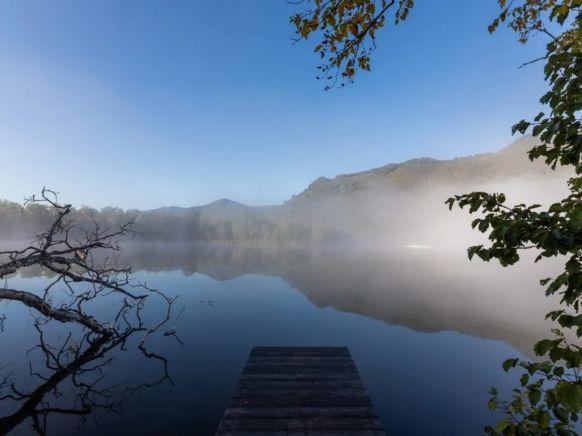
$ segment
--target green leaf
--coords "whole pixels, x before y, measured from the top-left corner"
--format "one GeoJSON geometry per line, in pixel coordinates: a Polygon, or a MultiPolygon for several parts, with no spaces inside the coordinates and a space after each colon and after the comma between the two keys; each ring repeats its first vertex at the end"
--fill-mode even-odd
{"type": "Polygon", "coordinates": [[[555,407],[552,411],[557,419],[558,419],[563,422],[568,422],[569,418],[569,414],[568,414],[567,410],[562,407],[555,407]]]}
{"type": "Polygon", "coordinates": [[[504,418],[496,424],[495,428],[496,432],[501,433],[508,427],[510,423],[508,418],[504,418]]]}
{"type": "Polygon", "coordinates": [[[519,123],[515,124],[512,128],[512,132],[514,133],[518,132],[523,134],[528,128],[532,124],[524,120],[521,120],[519,123]]]}
{"type": "Polygon", "coordinates": [[[502,366],[505,372],[506,371],[507,372],[511,368],[515,367],[517,364],[519,360],[518,358],[511,358],[513,359],[508,359],[503,362],[502,366]]]}
{"type": "Polygon", "coordinates": [[[540,401],[541,397],[541,391],[537,389],[533,389],[528,392],[528,398],[532,406],[536,406],[539,401],[540,401]]]}
{"type": "Polygon", "coordinates": [[[551,418],[550,414],[547,411],[543,411],[539,413],[537,417],[537,421],[540,427],[543,429],[547,428],[550,424],[551,418]]]}
{"type": "Polygon", "coordinates": [[[582,386],[567,382],[561,381],[556,385],[555,390],[557,395],[558,401],[572,411],[579,411],[582,406],[582,386]]]}
{"type": "Polygon", "coordinates": [[[538,356],[542,356],[546,354],[552,347],[556,345],[555,341],[547,339],[537,342],[534,346],[534,351],[538,356]]]}

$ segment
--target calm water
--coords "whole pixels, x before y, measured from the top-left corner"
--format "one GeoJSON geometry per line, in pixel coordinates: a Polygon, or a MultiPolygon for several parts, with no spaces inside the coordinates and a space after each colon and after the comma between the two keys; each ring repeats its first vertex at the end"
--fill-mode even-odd
{"type": "MultiPolygon", "coordinates": [[[[90,415],[80,426],[79,417],[48,413],[48,433],[57,435],[178,434],[212,435],[252,345],[333,345],[349,347],[380,418],[390,435],[457,435],[480,434],[482,427],[496,419],[486,408],[487,389],[494,385],[504,392],[510,390],[518,374],[504,374],[499,365],[505,358],[527,355],[533,342],[545,336],[549,326],[542,321],[544,313],[556,305],[546,300],[536,280],[556,267],[548,264],[534,275],[527,264],[510,270],[466,261],[463,253],[404,250],[390,253],[332,250],[314,251],[268,248],[216,248],[146,247],[126,251],[126,261],[135,266],[137,278],[180,298],[175,309],[185,308],[177,320],[168,327],[175,326],[183,345],[170,336],[154,338],[151,348],[168,359],[173,384],[165,383],[139,391],[122,401],[117,414],[105,411],[90,415]]],[[[29,361],[36,368],[43,368],[35,353],[25,354],[38,340],[28,311],[17,305],[4,303],[0,305],[0,315],[5,314],[4,332],[0,334],[0,374],[9,372],[21,391],[33,391],[41,382],[29,375],[29,361]]],[[[162,373],[160,363],[143,357],[130,342],[125,350],[112,350],[113,363],[103,368],[102,383],[135,385],[154,380],[162,373]]],[[[45,279],[33,276],[10,279],[10,286],[35,290],[45,279]]],[[[75,396],[75,388],[66,380],[61,383],[64,396],[56,401],[66,402],[75,396]]],[[[14,401],[0,401],[0,416],[10,415],[18,408],[14,401]]],[[[12,434],[32,434],[32,419],[25,419],[12,434]]],[[[62,326],[54,326],[55,338],[67,334],[62,326]]],[[[95,307],[96,313],[105,313],[106,307],[95,307]]]]}

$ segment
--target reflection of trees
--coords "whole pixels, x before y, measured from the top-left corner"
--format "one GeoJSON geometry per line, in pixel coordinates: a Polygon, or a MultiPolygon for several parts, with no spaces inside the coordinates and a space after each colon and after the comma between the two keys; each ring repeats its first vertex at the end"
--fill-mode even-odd
{"type": "MultiPolygon", "coordinates": [[[[503,341],[527,354],[534,342],[545,335],[550,326],[542,316],[554,306],[541,295],[531,295],[530,289],[538,284],[526,266],[510,271],[491,265],[468,264],[463,252],[459,253],[431,250],[399,250],[379,252],[322,248],[297,248],[293,246],[232,244],[224,245],[133,244],[125,248],[122,261],[133,266],[136,270],[155,271],[180,271],[185,274],[201,273],[218,280],[229,280],[248,274],[255,274],[279,277],[301,292],[315,305],[322,308],[331,306],[340,311],[355,313],[422,332],[455,331],[473,336],[503,341]],[[541,315],[538,321],[532,322],[535,314],[541,315]],[[508,283],[512,293],[506,293],[508,283]]],[[[543,267],[549,276],[555,272],[557,265],[547,262],[543,267]]]]}
{"type": "MultiPolygon", "coordinates": [[[[147,343],[149,338],[160,331],[170,318],[174,299],[155,289],[134,281],[129,268],[120,267],[114,254],[120,250],[119,242],[131,229],[132,222],[104,228],[94,220],[89,227],[79,228],[70,216],[71,205],[61,205],[53,192],[44,189],[40,198],[33,197],[29,200],[33,205],[44,204],[51,210],[52,222],[46,231],[38,235],[33,243],[23,249],[0,252],[0,278],[8,278],[26,268],[35,267],[49,276],[48,283],[44,288],[31,291],[9,287],[8,279],[0,289],[0,300],[20,303],[30,309],[34,327],[39,335],[38,345],[30,350],[29,380],[39,380],[40,384],[30,391],[18,388],[14,373],[0,374],[0,399],[16,411],[0,419],[0,434],[6,434],[28,418],[32,418],[32,427],[39,434],[46,434],[48,416],[54,414],[85,417],[99,410],[116,410],[122,401],[137,390],[170,380],[167,359],[149,349],[147,343]],[[158,361],[162,367],[162,375],[155,381],[142,383],[135,386],[107,385],[105,370],[114,360],[115,350],[123,349],[134,344],[144,357],[158,361]],[[153,298],[156,310],[163,309],[156,321],[151,321],[150,305],[145,304],[153,298]],[[65,394],[65,388],[74,390],[72,397],[65,394]],[[101,306],[99,320],[95,315],[97,308],[101,306]]],[[[175,331],[169,330],[164,336],[175,336],[175,331]]]]}
{"type": "Polygon", "coordinates": [[[38,370],[31,362],[29,376],[39,380],[39,384],[33,391],[24,391],[17,387],[10,374],[0,375],[0,401],[11,401],[17,409],[14,413],[0,418],[0,434],[7,434],[29,418],[32,420],[32,428],[39,434],[47,434],[47,418],[51,415],[71,415],[78,416],[83,420],[88,416],[100,411],[118,411],[123,401],[142,388],[153,386],[167,380],[171,381],[168,371],[167,362],[163,357],[148,351],[141,343],[139,348],[145,357],[159,359],[163,365],[162,375],[152,382],[144,382],[135,386],[108,385],[106,381],[106,368],[112,363],[114,354],[139,328],[133,330],[116,337],[101,335],[93,337],[90,333],[85,334],[79,345],[73,342],[71,333],[59,347],[49,346],[41,328],[36,324],[39,334],[39,343],[34,349],[39,355],[37,360],[43,368],[38,370]],[[64,392],[68,388],[73,388],[75,392],[72,398],[64,392]]]}

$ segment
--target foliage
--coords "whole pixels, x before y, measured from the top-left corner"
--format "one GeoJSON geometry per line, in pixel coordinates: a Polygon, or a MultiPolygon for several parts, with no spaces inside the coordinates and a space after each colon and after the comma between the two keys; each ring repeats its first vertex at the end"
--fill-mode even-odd
{"type": "Polygon", "coordinates": [[[305,9],[291,17],[290,21],[296,28],[296,40],[307,39],[314,33],[320,32],[320,42],[315,46],[314,51],[319,54],[324,63],[318,67],[321,75],[317,78],[332,81],[326,88],[334,85],[341,76],[343,86],[346,80],[351,81],[359,69],[370,71],[370,55],[376,48],[376,33],[385,26],[387,12],[392,6],[396,6],[394,19],[396,23],[406,19],[410,10],[414,5],[414,0],[398,0],[397,5],[395,0],[299,0],[297,4],[308,5],[305,9]]]}
{"type": "MultiPolygon", "coordinates": [[[[548,360],[531,362],[508,359],[503,365],[505,370],[518,366],[525,370],[520,380],[521,387],[514,389],[511,399],[506,401],[500,399],[496,390],[492,388],[489,409],[503,412],[505,416],[495,427],[487,427],[486,432],[492,434],[573,434],[582,408],[582,348],[567,341],[565,332],[570,332],[579,340],[582,335],[582,163],[580,158],[582,149],[582,0],[497,0],[502,12],[489,26],[489,31],[494,32],[502,22],[516,32],[521,43],[526,43],[533,34],[542,33],[550,37],[545,56],[539,59],[545,61],[545,76],[550,89],[539,101],[550,110],[538,114],[533,121],[522,120],[513,127],[513,132],[530,133],[540,142],[528,152],[531,160],[541,158],[552,168],[561,165],[573,167],[576,175],[568,181],[570,195],[546,208],[538,204],[508,206],[506,196],[501,193],[476,192],[455,196],[447,200],[450,209],[456,205],[478,215],[471,225],[489,237],[489,244],[470,247],[467,252],[470,258],[477,256],[486,261],[494,259],[506,266],[519,262],[521,250],[537,250],[536,262],[548,257],[566,256],[565,271],[556,277],[540,280],[548,295],[560,294],[563,308],[546,315],[565,330],[554,329],[554,338],[540,341],[534,347],[535,353],[548,360]],[[556,37],[548,28],[549,24],[564,30],[556,37]]],[[[325,63],[319,68],[327,74],[319,78],[335,81],[340,70],[343,78],[351,81],[357,69],[370,70],[370,54],[376,47],[377,30],[384,25],[386,11],[395,5],[396,22],[406,18],[414,1],[381,2],[380,8],[375,0],[334,0],[328,1],[314,1],[316,7],[290,17],[299,36],[306,39],[319,28],[322,39],[315,48],[325,63]],[[336,69],[336,75],[327,73],[336,69]]]]}
{"type": "Polygon", "coordinates": [[[514,389],[510,400],[499,399],[498,391],[493,387],[489,392],[492,396],[488,403],[489,410],[502,412],[505,416],[494,426],[486,426],[485,431],[489,434],[506,434],[515,435],[538,434],[555,434],[562,435],[577,434],[575,426],[579,419],[580,410],[582,406],[582,379],[579,372],[580,364],[580,347],[568,343],[562,330],[554,329],[554,339],[545,339],[535,345],[534,350],[539,355],[549,355],[550,360],[536,362],[524,361],[514,358],[506,360],[503,364],[503,370],[508,371],[516,366],[525,370],[520,379],[520,386],[514,389]],[[567,364],[558,363],[562,358],[567,364]]]}
{"type": "MultiPolygon", "coordinates": [[[[415,4],[414,0],[288,0],[299,6],[299,11],[290,17],[290,22],[295,28],[295,41],[306,40],[313,36],[316,40],[314,51],[321,57],[321,64],[317,67],[319,71],[317,78],[328,82],[326,89],[333,87],[340,81],[340,87],[352,81],[359,70],[371,71],[371,54],[377,49],[377,39],[380,32],[386,24],[388,14],[391,13],[395,24],[405,21],[415,4]]],[[[499,16],[489,25],[488,30],[493,33],[504,21],[513,30],[518,33],[520,42],[525,43],[531,35],[537,32],[549,33],[545,25],[548,20],[554,20],[562,26],[571,15],[576,13],[582,4],[582,0],[497,0],[501,10],[499,16]]]]}
{"type": "MultiPolygon", "coordinates": [[[[446,201],[451,208],[455,205],[480,215],[471,223],[473,227],[488,235],[490,244],[470,247],[468,253],[470,258],[476,255],[486,261],[496,258],[503,266],[511,265],[520,260],[520,252],[529,249],[537,250],[536,262],[548,257],[566,256],[565,269],[559,276],[539,281],[546,287],[546,295],[560,294],[564,309],[551,312],[546,316],[557,322],[564,331],[571,331],[578,339],[582,337],[582,219],[582,122],[580,115],[582,107],[582,14],[577,9],[578,14],[569,28],[547,45],[545,73],[550,89],[539,101],[550,109],[538,114],[532,122],[522,120],[513,127],[513,131],[523,133],[530,131],[541,142],[529,151],[530,160],[541,158],[552,168],[561,165],[574,167],[575,175],[568,182],[570,193],[567,197],[545,208],[537,204],[508,206],[504,194],[477,192],[453,197],[446,201]]],[[[561,434],[574,433],[582,405],[582,380],[579,373],[582,368],[582,347],[568,342],[563,331],[554,329],[555,337],[538,342],[534,348],[535,353],[549,360],[541,362],[518,362],[527,371],[521,378],[521,389],[515,389],[511,401],[500,401],[495,390],[489,404],[492,409],[501,410],[507,416],[494,427],[489,427],[487,432],[506,434],[528,434],[532,433],[561,434]]],[[[531,29],[541,25],[529,9],[520,9],[511,24],[520,34],[521,39],[526,38],[531,29]],[[524,20],[530,20],[531,25],[524,24],[524,20]]],[[[570,11],[555,4],[549,15],[564,23],[570,11]]],[[[519,364],[515,358],[504,362],[504,368],[508,369],[519,364]]]]}
{"type": "Polygon", "coordinates": [[[489,32],[494,32],[500,23],[507,22],[508,26],[518,34],[520,42],[526,43],[531,35],[537,32],[550,33],[546,27],[546,22],[555,20],[558,24],[563,25],[570,16],[571,13],[576,14],[582,3],[580,0],[524,0],[520,1],[510,0],[497,0],[499,5],[502,10],[499,16],[488,27],[489,32]]]}

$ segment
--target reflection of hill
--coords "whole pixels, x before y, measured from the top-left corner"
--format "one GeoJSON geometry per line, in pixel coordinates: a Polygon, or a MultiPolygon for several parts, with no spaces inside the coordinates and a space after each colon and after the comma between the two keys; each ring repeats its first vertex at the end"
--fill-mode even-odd
{"type": "Polygon", "coordinates": [[[280,269],[289,263],[298,262],[305,251],[297,249],[286,249],[278,245],[270,246],[240,245],[236,246],[215,244],[216,245],[208,245],[152,244],[134,244],[125,248],[123,260],[137,271],[164,272],[179,270],[185,274],[189,275],[199,272],[219,281],[229,280],[245,274],[279,275],[280,269]]]}
{"type": "Polygon", "coordinates": [[[278,247],[210,246],[194,248],[140,246],[126,250],[127,259],[137,270],[160,271],[181,270],[187,274],[200,272],[218,280],[226,280],[245,274],[260,274],[280,277],[307,296],[318,307],[330,306],[341,311],[356,313],[396,325],[401,325],[418,331],[433,332],[448,330],[485,338],[502,340],[528,354],[532,344],[549,333],[549,324],[543,321],[545,313],[555,304],[545,298],[538,282],[538,276],[551,275],[553,266],[547,263],[545,271],[537,267],[534,275],[528,262],[510,269],[479,262],[468,262],[463,253],[454,254],[403,250],[397,253],[348,252],[336,250],[311,251],[278,247]]]}

